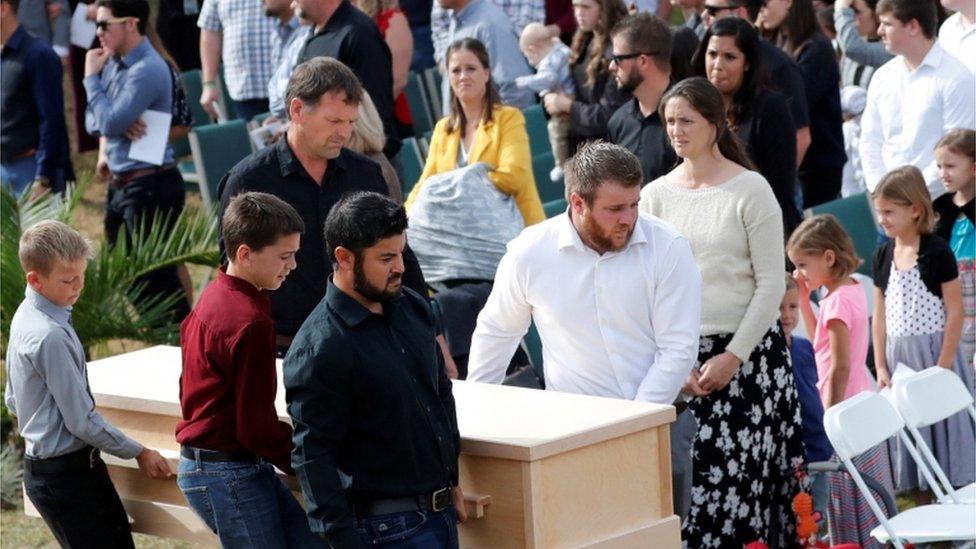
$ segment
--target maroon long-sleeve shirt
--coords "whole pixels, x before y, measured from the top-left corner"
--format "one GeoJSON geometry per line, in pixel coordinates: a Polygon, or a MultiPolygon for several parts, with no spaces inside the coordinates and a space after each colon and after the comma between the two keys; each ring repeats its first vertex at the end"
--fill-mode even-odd
{"type": "Polygon", "coordinates": [[[228,275],[222,267],[216,279],[203,292],[196,306],[180,327],[183,363],[180,384],[180,400],[182,416],[176,427],[176,439],[180,444],[223,452],[249,451],[265,459],[287,473],[293,474],[290,462],[292,443],[292,427],[278,419],[274,404],[277,387],[275,360],[276,354],[274,323],[270,315],[270,301],[267,293],[259,290],[247,281],[228,275]]]}

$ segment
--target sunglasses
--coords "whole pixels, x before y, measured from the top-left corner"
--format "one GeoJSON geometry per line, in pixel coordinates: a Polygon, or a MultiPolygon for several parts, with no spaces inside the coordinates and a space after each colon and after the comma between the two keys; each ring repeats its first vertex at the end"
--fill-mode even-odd
{"type": "Polygon", "coordinates": [[[703,8],[709,15],[714,17],[723,11],[731,10],[735,9],[740,6],[735,5],[723,6],[716,6],[704,4],[703,8]]]}
{"type": "Polygon", "coordinates": [[[122,23],[127,21],[131,19],[136,19],[133,17],[123,17],[119,18],[116,18],[101,20],[95,22],[96,29],[99,30],[106,31],[109,25],[118,23],[122,23]]]}
{"type": "Polygon", "coordinates": [[[658,54],[660,52],[635,52],[637,53],[621,54],[611,54],[609,57],[611,62],[615,63],[619,66],[622,61],[636,58],[643,55],[649,56],[653,56],[658,54]]]}

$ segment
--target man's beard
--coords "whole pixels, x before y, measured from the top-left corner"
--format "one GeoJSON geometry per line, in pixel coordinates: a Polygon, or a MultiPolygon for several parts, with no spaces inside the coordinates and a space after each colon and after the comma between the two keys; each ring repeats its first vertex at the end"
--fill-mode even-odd
{"type": "Polygon", "coordinates": [[[624,248],[627,244],[634,230],[633,226],[629,228],[627,236],[623,243],[619,245],[615,244],[610,234],[605,234],[602,228],[598,226],[592,216],[587,216],[583,221],[583,229],[591,247],[600,254],[613,251],[618,251],[624,248]]]}
{"type": "Polygon", "coordinates": [[[627,77],[625,82],[621,82],[618,78],[619,89],[628,93],[632,93],[643,81],[643,77],[636,69],[632,68],[626,75],[627,77]]]}
{"type": "Polygon", "coordinates": [[[372,285],[365,275],[361,262],[358,258],[354,264],[354,290],[361,295],[370,301],[378,303],[385,303],[390,302],[400,297],[402,290],[402,274],[395,274],[390,276],[387,281],[387,284],[396,281],[401,281],[401,285],[397,286],[396,290],[389,291],[384,287],[382,288],[372,285]]]}

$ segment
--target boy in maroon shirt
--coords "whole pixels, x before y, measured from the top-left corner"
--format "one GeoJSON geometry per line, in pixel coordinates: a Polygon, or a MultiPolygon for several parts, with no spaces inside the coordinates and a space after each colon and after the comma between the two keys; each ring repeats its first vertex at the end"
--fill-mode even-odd
{"type": "Polygon", "coordinates": [[[182,445],[178,476],[179,486],[191,507],[218,536],[224,547],[320,547],[320,542],[310,531],[304,511],[278,477],[273,466],[291,475],[292,427],[278,418],[274,403],[277,390],[275,333],[267,291],[276,290],[296,266],[295,257],[305,227],[298,213],[281,199],[265,193],[249,192],[234,197],[222,218],[223,237],[229,263],[219,271],[181,327],[183,366],[180,384],[182,419],[176,426],[176,440],[182,445]]]}

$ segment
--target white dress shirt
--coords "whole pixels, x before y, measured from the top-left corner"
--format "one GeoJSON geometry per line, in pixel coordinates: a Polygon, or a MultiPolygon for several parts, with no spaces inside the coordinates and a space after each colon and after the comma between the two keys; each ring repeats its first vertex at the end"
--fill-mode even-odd
{"type": "Polygon", "coordinates": [[[669,404],[674,401],[697,358],[701,303],[701,277],[688,241],[666,222],[641,212],[630,240],[623,250],[599,254],[583,243],[567,213],[525,229],[520,236],[510,242],[496,274],[493,290],[478,319],[470,351],[468,381],[500,383],[514,351],[533,319],[542,341],[546,388],[565,392],[669,404]]]}
{"type": "Polygon", "coordinates": [[[916,70],[910,71],[903,56],[899,56],[886,63],[876,71],[869,86],[867,104],[863,114],[860,141],[860,155],[865,182],[869,191],[873,192],[882,177],[892,169],[905,165],[914,165],[922,171],[933,199],[947,192],[938,175],[934,153],[935,144],[947,131],[957,128],[974,128],[976,124],[976,82],[973,75],[962,62],[945,52],[937,40],[916,70]]]}
{"type": "Polygon", "coordinates": [[[972,73],[976,74],[976,24],[971,24],[966,28],[960,13],[956,13],[945,20],[939,30],[939,42],[945,51],[965,64],[972,73]]]}

